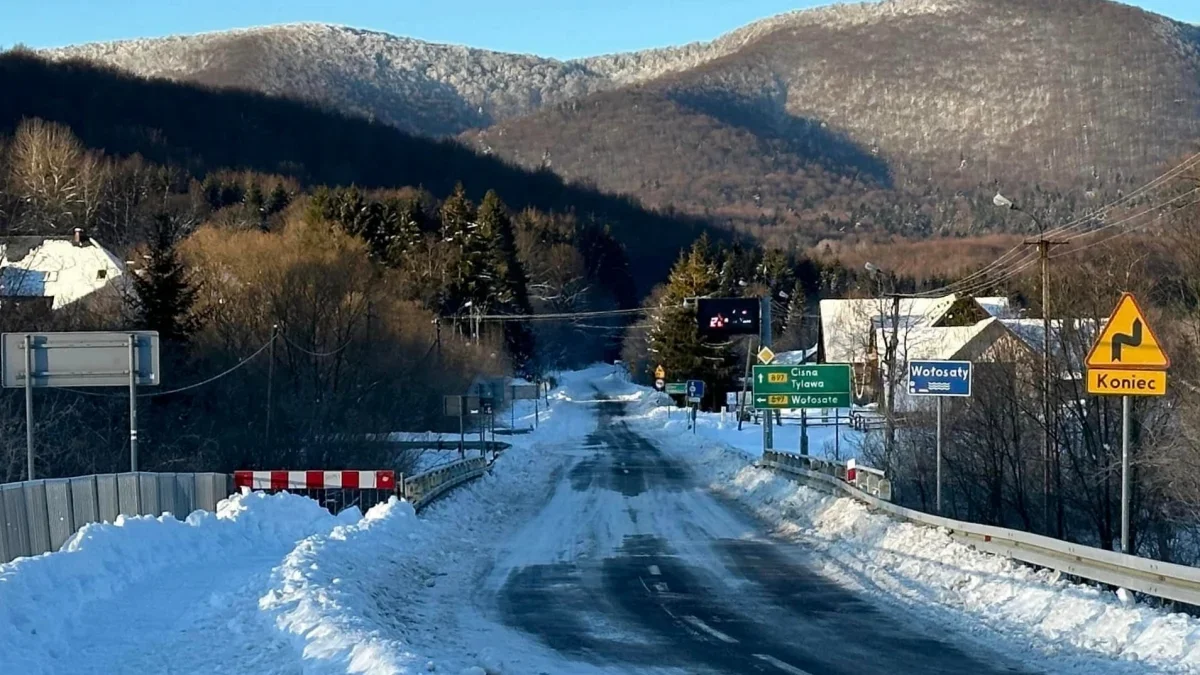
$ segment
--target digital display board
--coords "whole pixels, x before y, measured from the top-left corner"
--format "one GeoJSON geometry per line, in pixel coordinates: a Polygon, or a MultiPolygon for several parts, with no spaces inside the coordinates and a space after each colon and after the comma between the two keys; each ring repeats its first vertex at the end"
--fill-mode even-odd
{"type": "Polygon", "coordinates": [[[760,300],[756,298],[709,298],[697,300],[697,313],[699,330],[702,334],[716,336],[755,335],[760,333],[760,300]]]}

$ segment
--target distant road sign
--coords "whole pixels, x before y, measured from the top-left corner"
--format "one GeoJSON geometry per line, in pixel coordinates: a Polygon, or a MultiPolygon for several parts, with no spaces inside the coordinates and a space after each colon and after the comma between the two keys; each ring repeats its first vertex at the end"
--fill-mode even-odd
{"type": "Polygon", "coordinates": [[[135,344],[134,354],[137,386],[161,385],[159,335],[154,331],[108,332],[5,333],[2,338],[3,386],[9,388],[25,387],[27,374],[25,340],[29,336],[32,368],[31,387],[130,387],[130,335],[134,336],[135,344]]]}
{"type": "Polygon", "coordinates": [[[697,300],[697,314],[698,328],[702,334],[722,336],[739,335],[755,335],[759,334],[761,302],[758,298],[702,298],[697,300]]]}
{"type": "Polygon", "coordinates": [[[656,379],[663,379],[667,376],[664,368],[662,365],[658,365],[654,372],[656,379]]]}
{"type": "Polygon", "coordinates": [[[538,393],[537,386],[532,384],[513,384],[511,396],[513,400],[530,400],[538,398],[538,393]]]}
{"type": "Polygon", "coordinates": [[[937,396],[970,397],[972,389],[972,363],[968,361],[949,361],[932,360],[928,361],[913,361],[908,364],[909,378],[909,394],[919,396],[937,396]]]}
{"type": "Polygon", "coordinates": [[[686,387],[686,391],[689,398],[699,399],[703,397],[705,392],[705,383],[700,380],[689,380],[686,387]]]}
{"type": "Polygon", "coordinates": [[[444,415],[451,417],[463,417],[474,414],[481,414],[482,410],[481,400],[479,396],[457,395],[444,395],[444,415]]]}
{"type": "Polygon", "coordinates": [[[662,379],[656,379],[654,385],[657,390],[662,391],[665,387],[665,381],[662,379]]]}
{"type": "Polygon", "coordinates": [[[757,357],[760,362],[765,365],[769,365],[775,358],[775,354],[768,346],[763,346],[761,350],[758,352],[757,357]]]}
{"type": "Polygon", "coordinates": [[[665,384],[665,393],[672,395],[685,395],[687,392],[687,383],[683,382],[670,382],[665,384]]]}
{"type": "Polygon", "coordinates": [[[850,407],[852,388],[851,367],[847,364],[805,364],[801,365],[773,365],[753,366],[753,396],[754,406],[759,409],[833,407],[850,407]]]}
{"type": "Polygon", "coordinates": [[[1088,356],[1086,362],[1087,368],[1116,369],[1165,370],[1171,363],[1132,294],[1124,293],[1088,356]]]}

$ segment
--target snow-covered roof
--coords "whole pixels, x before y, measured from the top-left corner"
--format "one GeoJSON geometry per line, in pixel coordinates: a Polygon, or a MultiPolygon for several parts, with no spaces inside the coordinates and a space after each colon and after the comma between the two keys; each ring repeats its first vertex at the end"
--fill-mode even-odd
{"type": "MultiPolygon", "coordinates": [[[[877,332],[884,330],[890,335],[894,302],[888,298],[861,298],[857,299],[823,299],[819,305],[826,362],[862,362],[866,360],[869,338],[873,329],[877,332]]],[[[955,294],[932,298],[900,298],[898,312],[900,335],[912,338],[914,334],[933,328],[959,300],[971,297],[955,294]]],[[[983,311],[993,318],[1003,318],[1013,313],[1007,298],[999,297],[973,298],[983,311]]],[[[937,340],[951,339],[956,333],[937,333],[937,340]]],[[[916,339],[923,341],[933,340],[934,332],[916,339]]]]}
{"type": "Polygon", "coordinates": [[[805,363],[812,359],[818,350],[815,344],[813,347],[806,349],[781,352],[777,353],[772,363],[780,365],[795,365],[805,363]]]}
{"type": "Polygon", "coordinates": [[[123,266],[117,258],[90,238],[85,238],[82,245],[78,245],[70,238],[17,236],[0,238],[0,296],[53,297],[52,308],[58,309],[77,301],[103,288],[123,274],[123,266]]]}
{"type": "MultiPolygon", "coordinates": [[[[1052,358],[1061,363],[1065,355],[1067,375],[1077,378],[1081,376],[1085,359],[1104,322],[1082,319],[1051,319],[1050,324],[1051,337],[1050,344],[1052,358]]],[[[1001,322],[1024,342],[1037,354],[1042,354],[1045,333],[1043,319],[1006,319],[1001,322]]]]}
{"type": "MultiPolygon", "coordinates": [[[[925,326],[902,332],[897,336],[896,355],[897,363],[904,364],[914,360],[942,360],[953,359],[968,342],[988,328],[997,319],[989,318],[970,326],[954,327],[939,327],[925,326]]],[[[878,329],[877,344],[883,346],[891,335],[891,330],[878,329]]]]}

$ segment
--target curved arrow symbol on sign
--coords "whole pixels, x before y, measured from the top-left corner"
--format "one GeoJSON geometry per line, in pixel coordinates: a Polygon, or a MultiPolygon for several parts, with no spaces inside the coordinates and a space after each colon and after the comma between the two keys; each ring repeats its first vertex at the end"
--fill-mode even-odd
{"type": "Polygon", "coordinates": [[[1121,360],[1121,352],[1123,346],[1137,347],[1141,345],[1143,338],[1143,325],[1141,319],[1134,319],[1131,334],[1128,335],[1119,333],[1114,335],[1112,341],[1112,361],[1116,362],[1121,360]]]}

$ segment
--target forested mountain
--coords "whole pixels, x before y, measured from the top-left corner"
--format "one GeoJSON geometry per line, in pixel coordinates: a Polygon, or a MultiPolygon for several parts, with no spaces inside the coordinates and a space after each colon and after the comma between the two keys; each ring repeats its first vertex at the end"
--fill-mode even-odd
{"type": "Polygon", "coordinates": [[[985,208],[997,187],[1018,196],[1050,218],[1083,209],[1079,194],[1109,195],[1144,178],[1200,138],[1200,30],[1108,0],[896,0],[795,12],[761,21],[706,44],[565,62],[426,43],[353,29],[305,25],[78,47],[52,52],[55,57],[86,56],[138,72],[296,95],[429,135],[457,134],[481,150],[595,185],[608,192],[634,195],[650,206],[706,215],[778,244],[812,245],[823,238],[884,231],[909,236],[968,234],[1028,225],[985,208]]]}
{"type": "Polygon", "coordinates": [[[461,181],[469,198],[479,200],[489,188],[496,190],[515,211],[527,208],[575,216],[581,223],[609,229],[626,247],[633,276],[643,293],[660,280],[680,252],[705,229],[701,222],[647,211],[631,200],[607,195],[587,186],[566,183],[550,172],[521,170],[495,157],[486,157],[452,141],[413,136],[388,125],[313,107],[309,104],[259,93],[144,78],[84,62],[53,63],[18,50],[0,55],[0,91],[22,92],[21,96],[0,97],[0,140],[13,133],[23,118],[38,118],[67,126],[88,147],[118,157],[137,155],[156,163],[170,165],[198,178],[220,169],[245,170],[288,177],[304,185],[357,186],[368,189],[420,186],[439,198],[447,197],[461,181]],[[653,231],[653,241],[640,235],[653,231]]]}

